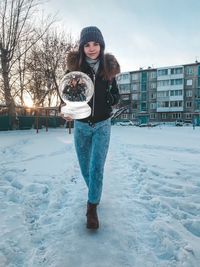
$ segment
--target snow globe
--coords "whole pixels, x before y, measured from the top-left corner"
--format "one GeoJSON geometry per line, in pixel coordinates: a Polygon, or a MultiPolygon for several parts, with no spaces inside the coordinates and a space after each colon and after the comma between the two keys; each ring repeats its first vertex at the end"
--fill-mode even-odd
{"type": "Polygon", "coordinates": [[[66,117],[70,117],[73,119],[82,119],[88,117],[91,113],[91,109],[88,103],[92,97],[94,92],[94,86],[92,81],[89,76],[82,72],[76,71],[72,71],[65,75],[61,81],[59,88],[59,91],[61,99],[67,104],[61,108],[61,113],[66,117]]]}

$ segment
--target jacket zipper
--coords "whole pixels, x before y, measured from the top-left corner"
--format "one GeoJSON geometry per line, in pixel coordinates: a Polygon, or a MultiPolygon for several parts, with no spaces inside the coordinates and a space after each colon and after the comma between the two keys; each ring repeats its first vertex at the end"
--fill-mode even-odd
{"type": "Polygon", "coordinates": [[[93,101],[92,114],[92,119],[94,116],[94,111],[95,97],[95,84],[96,78],[94,70],[93,72],[93,78],[94,88],[93,101]]]}

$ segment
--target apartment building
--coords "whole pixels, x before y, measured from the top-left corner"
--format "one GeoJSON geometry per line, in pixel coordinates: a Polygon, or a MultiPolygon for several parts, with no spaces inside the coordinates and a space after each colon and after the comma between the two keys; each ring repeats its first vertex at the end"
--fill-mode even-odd
{"type": "Polygon", "coordinates": [[[155,69],[155,68],[140,69],[136,71],[122,73],[117,76],[117,80],[121,97],[119,107],[124,106],[128,107],[126,111],[121,115],[120,119],[130,119],[136,122],[142,123],[155,122],[172,122],[178,119],[190,121],[195,120],[196,124],[200,124],[200,63],[196,62],[191,64],[164,67],[155,69]]]}

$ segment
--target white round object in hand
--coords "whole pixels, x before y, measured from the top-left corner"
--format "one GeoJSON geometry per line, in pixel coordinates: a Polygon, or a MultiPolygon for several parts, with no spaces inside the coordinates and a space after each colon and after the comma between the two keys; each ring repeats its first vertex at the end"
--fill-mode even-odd
{"type": "Polygon", "coordinates": [[[62,99],[66,104],[67,105],[61,108],[61,113],[66,117],[70,117],[73,119],[82,119],[88,117],[91,113],[91,109],[88,103],[92,97],[94,93],[94,85],[92,81],[89,76],[82,72],[77,71],[73,71],[65,75],[61,81],[59,88],[59,92],[62,99]]]}

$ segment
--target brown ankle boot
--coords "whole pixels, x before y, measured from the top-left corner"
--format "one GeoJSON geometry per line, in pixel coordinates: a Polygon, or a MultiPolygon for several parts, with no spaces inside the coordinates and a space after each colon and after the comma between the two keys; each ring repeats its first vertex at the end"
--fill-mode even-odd
{"type": "Polygon", "coordinates": [[[99,228],[99,224],[97,212],[97,204],[92,204],[88,202],[87,205],[87,214],[86,212],[87,220],[87,228],[90,229],[97,229],[99,228]]]}

